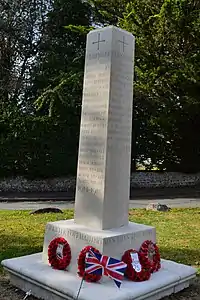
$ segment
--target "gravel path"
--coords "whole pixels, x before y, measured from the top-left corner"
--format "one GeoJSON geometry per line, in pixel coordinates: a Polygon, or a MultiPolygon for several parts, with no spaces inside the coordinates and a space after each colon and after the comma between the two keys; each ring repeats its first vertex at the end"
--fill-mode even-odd
{"type": "MultiPolygon", "coordinates": [[[[25,293],[11,286],[7,277],[0,277],[0,300],[21,300],[25,297],[25,293]]],[[[163,300],[200,300],[200,277],[197,277],[197,278],[191,286],[187,289],[181,292],[171,296],[163,298],[163,300]]],[[[36,300],[36,298],[32,296],[28,296],[27,300],[36,300]]]]}

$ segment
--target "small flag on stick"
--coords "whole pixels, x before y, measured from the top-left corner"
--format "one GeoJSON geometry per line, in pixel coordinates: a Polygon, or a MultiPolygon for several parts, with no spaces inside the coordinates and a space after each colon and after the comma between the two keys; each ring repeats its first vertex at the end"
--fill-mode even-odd
{"type": "Polygon", "coordinates": [[[123,262],[114,258],[108,257],[95,252],[91,250],[86,254],[85,263],[86,263],[85,272],[89,274],[93,274],[104,275],[109,277],[114,280],[114,281],[118,288],[120,288],[122,281],[124,277],[124,273],[126,269],[127,265],[123,262]]]}

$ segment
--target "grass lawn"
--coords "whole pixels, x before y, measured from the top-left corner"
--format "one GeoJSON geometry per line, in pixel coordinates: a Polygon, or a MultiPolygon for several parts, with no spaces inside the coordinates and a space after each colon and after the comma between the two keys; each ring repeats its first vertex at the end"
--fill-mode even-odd
{"type": "MultiPolygon", "coordinates": [[[[147,211],[143,209],[130,210],[130,220],[138,223],[142,223],[155,226],[157,230],[157,240],[161,253],[162,258],[170,259],[182,263],[194,266],[198,268],[198,272],[200,275],[200,208],[194,209],[173,209],[169,212],[157,212],[147,211]]],[[[68,210],[64,211],[64,214],[50,214],[30,215],[28,211],[4,211],[0,211],[0,244],[1,248],[0,255],[0,260],[24,255],[42,251],[45,224],[49,221],[56,221],[56,220],[73,218],[73,210],[68,210]]],[[[0,268],[0,272],[2,272],[2,268],[0,268]]]]}

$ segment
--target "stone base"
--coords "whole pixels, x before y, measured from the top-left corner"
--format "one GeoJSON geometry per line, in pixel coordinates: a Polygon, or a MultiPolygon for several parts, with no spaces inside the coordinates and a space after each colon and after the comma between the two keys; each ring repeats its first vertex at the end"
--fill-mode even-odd
{"type": "MultiPolygon", "coordinates": [[[[120,289],[117,288],[112,280],[110,280],[105,283],[90,283],[84,282],[79,297],[80,300],[106,300],[148,300],[157,300],[174,293],[176,293],[183,289],[188,287],[191,281],[196,276],[196,271],[194,268],[173,262],[172,261],[162,260],[162,266],[161,270],[151,276],[150,280],[138,283],[125,280],[123,282],[120,289]]],[[[10,275],[11,283],[25,292],[31,291],[31,294],[40,299],[49,300],[54,300],[75,299],[82,280],[76,276],[66,271],[55,270],[42,262],[42,253],[5,260],[1,263],[10,275]]]]}
{"type": "Polygon", "coordinates": [[[48,265],[48,247],[50,242],[55,238],[60,236],[65,238],[68,242],[71,248],[72,258],[68,271],[74,274],[78,273],[77,272],[77,259],[81,250],[86,246],[90,245],[94,247],[99,250],[102,254],[116,258],[120,259],[125,251],[132,248],[139,250],[142,243],[146,240],[151,240],[156,243],[156,231],[154,227],[149,226],[135,223],[131,222],[126,226],[118,228],[107,230],[96,230],[74,223],[74,220],[61,220],[63,221],[51,222],[46,225],[43,250],[43,262],[48,265]]]}

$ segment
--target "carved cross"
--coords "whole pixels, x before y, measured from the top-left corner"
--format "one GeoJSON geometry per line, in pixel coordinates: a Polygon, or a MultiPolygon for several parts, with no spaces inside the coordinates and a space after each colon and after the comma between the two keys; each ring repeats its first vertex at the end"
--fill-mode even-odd
{"type": "Polygon", "coordinates": [[[125,49],[125,45],[128,45],[129,44],[125,42],[125,37],[123,35],[123,41],[119,40],[117,41],[123,44],[123,53],[125,49]]]}
{"type": "Polygon", "coordinates": [[[100,48],[100,44],[101,42],[105,42],[105,40],[100,40],[100,33],[98,33],[98,39],[95,43],[94,41],[93,44],[97,44],[97,50],[101,49],[100,48]]]}

